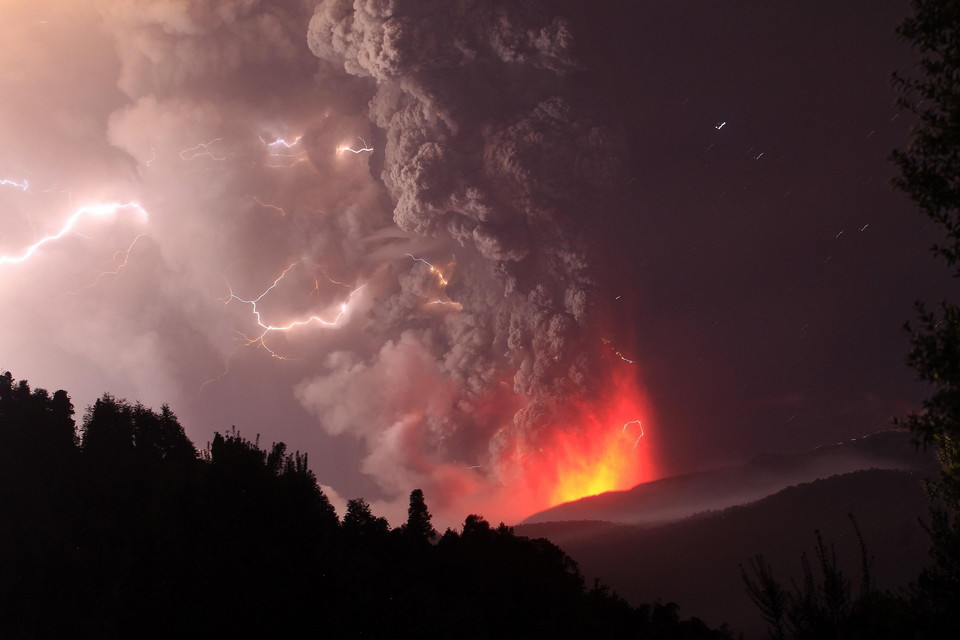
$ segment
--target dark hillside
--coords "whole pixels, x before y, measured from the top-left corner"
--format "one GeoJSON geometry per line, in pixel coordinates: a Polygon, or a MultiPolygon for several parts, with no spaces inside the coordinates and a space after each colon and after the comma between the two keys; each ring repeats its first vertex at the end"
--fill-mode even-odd
{"type": "Polygon", "coordinates": [[[544,536],[560,546],[578,562],[587,578],[597,577],[630,601],[672,600],[684,603],[685,610],[714,625],[723,622],[754,633],[762,631],[761,622],[742,585],[738,566],[757,554],[764,554],[782,580],[801,575],[799,555],[815,545],[814,529],[819,529],[828,543],[834,542],[845,573],[856,583],[860,576],[858,544],[848,514],[853,513],[875,560],[874,572],[879,588],[899,587],[915,579],[927,561],[928,538],[916,520],[927,513],[929,502],[917,471],[864,470],[790,487],[755,503],[699,515],[667,525],[646,527],[597,522],[568,522],[525,524],[515,529],[525,536],[544,536]]]}
{"type": "Polygon", "coordinates": [[[831,476],[869,468],[916,470],[932,476],[938,470],[932,452],[918,452],[911,443],[908,432],[888,430],[847,442],[821,447],[805,453],[758,456],[741,465],[671,477],[639,485],[626,491],[614,491],[563,504],[530,516],[523,523],[558,521],[597,520],[630,524],[657,524],[679,519],[704,511],[712,511],[759,500],[789,486],[831,476]]]}

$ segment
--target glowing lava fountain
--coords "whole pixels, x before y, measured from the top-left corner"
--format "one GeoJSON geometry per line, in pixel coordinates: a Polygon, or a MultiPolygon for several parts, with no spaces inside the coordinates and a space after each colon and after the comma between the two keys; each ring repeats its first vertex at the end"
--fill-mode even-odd
{"type": "Polygon", "coordinates": [[[527,490],[515,492],[513,502],[518,507],[517,501],[526,502],[527,514],[562,503],[610,491],[627,489],[656,477],[649,445],[643,431],[643,417],[649,415],[647,405],[630,372],[624,371],[600,398],[574,407],[570,422],[550,431],[535,450],[527,451],[520,462],[527,490]]]}

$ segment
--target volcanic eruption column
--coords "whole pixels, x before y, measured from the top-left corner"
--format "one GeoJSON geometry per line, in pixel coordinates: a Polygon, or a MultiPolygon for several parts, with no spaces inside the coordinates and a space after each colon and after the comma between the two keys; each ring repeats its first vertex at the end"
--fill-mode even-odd
{"type": "Polygon", "coordinates": [[[308,43],[312,52],[331,67],[370,81],[369,118],[384,134],[381,177],[393,202],[393,219],[404,232],[432,238],[455,254],[455,266],[442,276],[444,291],[459,307],[428,322],[404,322],[400,335],[369,356],[343,350],[328,356],[328,372],[304,381],[296,388],[299,399],[334,434],[363,423],[369,454],[364,467],[389,493],[420,485],[444,507],[453,502],[511,517],[564,500],[630,486],[650,475],[640,445],[640,415],[645,409],[629,359],[612,357],[593,328],[599,325],[597,300],[608,295],[597,275],[584,229],[604,217],[593,203],[621,180],[612,134],[568,99],[565,78],[578,70],[569,23],[549,13],[550,3],[446,1],[330,0],[319,4],[309,24],[308,43]],[[365,389],[379,398],[365,402],[352,389],[365,389]]]}
{"type": "MultiPolygon", "coordinates": [[[[616,128],[604,120],[602,101],[586,105],[570,80],[585,72],[573,53],[577,38],[569,21],[555,15],[560,3],[462,0],[326,1],[310,6],[272,0],[190,2],[99,0],[89,16],[98,15],[119,56],[117,107],[103,119],[108,143],[136,168],[126,177],[140,204],[118,205],[118,213],[140,212],[150,236],[122,290],[69,304],[98,312],[65,333],[90,344],[77,355],[118,375],[115,343],[139,345],[125,361],[140,390],[162,395],[218,384],[230,370],[230,360],[244,345],[266,348],[263,376],[290,376],[296,397],[330,435],[350,434],[364,444],[363,468],[393,500],[391,517],[403,513],[410,489],[424,488],[434,513],[452,523],[471,511],[510,521],[555,503],[637,483],[651,475],[644,435],[648,411],[637,385],[637,367],[609,334],[613,291],[601,257],[603,233],[616,228],[606,196],[625,183],[616,128]],[[287,358],[298,361],[301,373],[279,371],[287,358]],[[131,296],[142,303],[115,309],[131,296]]],[[[27,192],[27,181],[4,175],[3,189],[27,192]]]]}

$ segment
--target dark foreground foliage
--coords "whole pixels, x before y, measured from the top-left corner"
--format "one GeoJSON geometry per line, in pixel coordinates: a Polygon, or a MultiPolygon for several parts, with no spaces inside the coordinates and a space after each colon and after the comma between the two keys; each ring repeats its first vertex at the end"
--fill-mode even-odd
{"type": "MultiPolygon", "coordinates": [[[[895,74],[894,81],[899,93],[899,104],[916,118],[908,147],[892,154],[899,173],[893,184],[912,199],[922,214],[942,231],[941,240],[932,247],[933,253],[943,260],[955,277],[960,277],[960,3],[956,0],[910,0],[911,12],[896,32],[918,54],[917,66],[912,72],[895,74]]],[[[956,612],[960,597],[960,307],[955,300],[943,300],[935,311],[917,301],[918,322],[906,326],[912,340],[907,362],[929,389],[922,411],[908,416],[901,422],[913,432],[918,442],[935,448],[941,467],[938,478],[930,484],[931,494],[939,500],[931,508],[930,532],[932,564],[920,577],[917,584],[923,608],[940,620],[942,637],[960,637],[960,615],[956,612]]]]}
{"type": "Polygon", "coordinates": [[[937,555],[942,548],[934,539],[931,552],[933,564],[921,573],[918,581],[895,592],[877,589],[871,573],[873,562],[856,521],[850,515],[860,547],[861,570],[857,580],[851,580],[840,568],[834,546],[825,543],[819,531],[815,531],[816,542],[813,559],[805,552],[801,556],[801,577],[792,579],[787,586],[778,580],[770,563],[762,556],[753,556],[740,570],[747,592],[767,626],[767,637],[774,640],[899,640],[908,638],[918,640],[938,640],[958,637],[960,618],[956,601],[939,581],[932,580],[932,576],[957,576],[956,566],[948,567],[937,555]]]}
{"type": "Polygon", "coordinates": [[[709,629],[697,619],[681,621],[675,604],[633,607],[600,585],[587,589],[575,563],[550,541],[518,537],[506,526],[493,527],[478,515],[468,516],[461,531],[436,534],[421,491],[412,492],[407,524],[393,529],[361,499],[351,500],[342,522],[319,487],[304,455],[288,453],[282,443],[265,450],[236,433],[216,434],[206,450],[197,452],[168,406],[158,412],[105,395],[87,410],[78,435],[70,399],[64,391],[51,395],[5,373],[0,378],[0,638],[58,638],[279,637],[299,631],[320,637],[417,638],[726,638],[729,634],[709,629]]]}

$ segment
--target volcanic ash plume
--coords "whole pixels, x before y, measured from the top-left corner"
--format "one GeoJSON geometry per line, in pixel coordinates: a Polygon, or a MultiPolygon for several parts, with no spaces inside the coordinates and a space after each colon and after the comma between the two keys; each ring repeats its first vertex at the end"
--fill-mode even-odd
{"type": "Polygon", "coordinates": [[[643,479],[642,402],[636,390],[636,366],[617,357],[609,273],[604,272],[603,236],[614,229],[610,195],[623,185],[621,145],[600,99],[588,99],[582,83],[592,72],[576,53],[584,22],[563,16],[579,2],[424,0],[291,2],[287,0],[42,0],[9,8],[1,25],[0,77],[11,103],[0,108],[2,203],[13,219],[0,240],[0,255],[20,255],[35,235],[55,232],[77,204],[135,201],[144,213],[81,220],[76,229],[22,262],[4,264],[3,297],[11,330],[0,337],[3,365],[23,376],[71,389],[80,405],[106,390],[152,404],[170,402],[204,439],[228,417],[244,432],[310,449],[321,480],[349,498],[362,486],[383,494],[366,496],[387,516],[402,514],[411,488],[423,488],[436,515],[452,525],[471,511],[506,520],[581,495],[630,485],[643,479]],[[28,41],[51,60],[20,56],[28,41]],[[291,392],[308,413],[287,410],[291,392]],[[308,420],[329,435],[302,434],[308,420]],[[323,456],[342,465],[327,474],[323,456]],[[43,341],[15,339],[43,331],[43,341]]]}
{"type": "Polygon", "coordinates": [[[472,507],[497,499],[496,512],[520,516],[523,510],[578,495],[557,495],[557,487],[579,474],[583,493],[594,491],[594,474],[612,473],[600,490],[640,480],[634,446],[640,407],[627,372],[616,384],[599,336],[596,301],[602,292],[592,260],[588,230],[602,215],[594,203],[619,180],[613,136],[570,98],[572,76],[580,72],[573,54],[574,36],[569,22],[550,13],[553,3],[449,1],[332,0],[320,3],[309,23],[308,44],[328,74],[347,74],[369,81],[369,119],[379,133],[381,177],[393,203],[393,219],[403,232],[431,239],[428,257],[412,255],[389,305],[398,315],[372,313],[379,330],[392,337],[375,352],[338,351],[327,358],[327,372],[302,382],[297,395],[331,433],[358,429],[370,449],[365,467],[390,493],[421,485],[435,495],[472,507]],[[613,462],[602,459],[611,447],[620,449],[613,462]]]}

